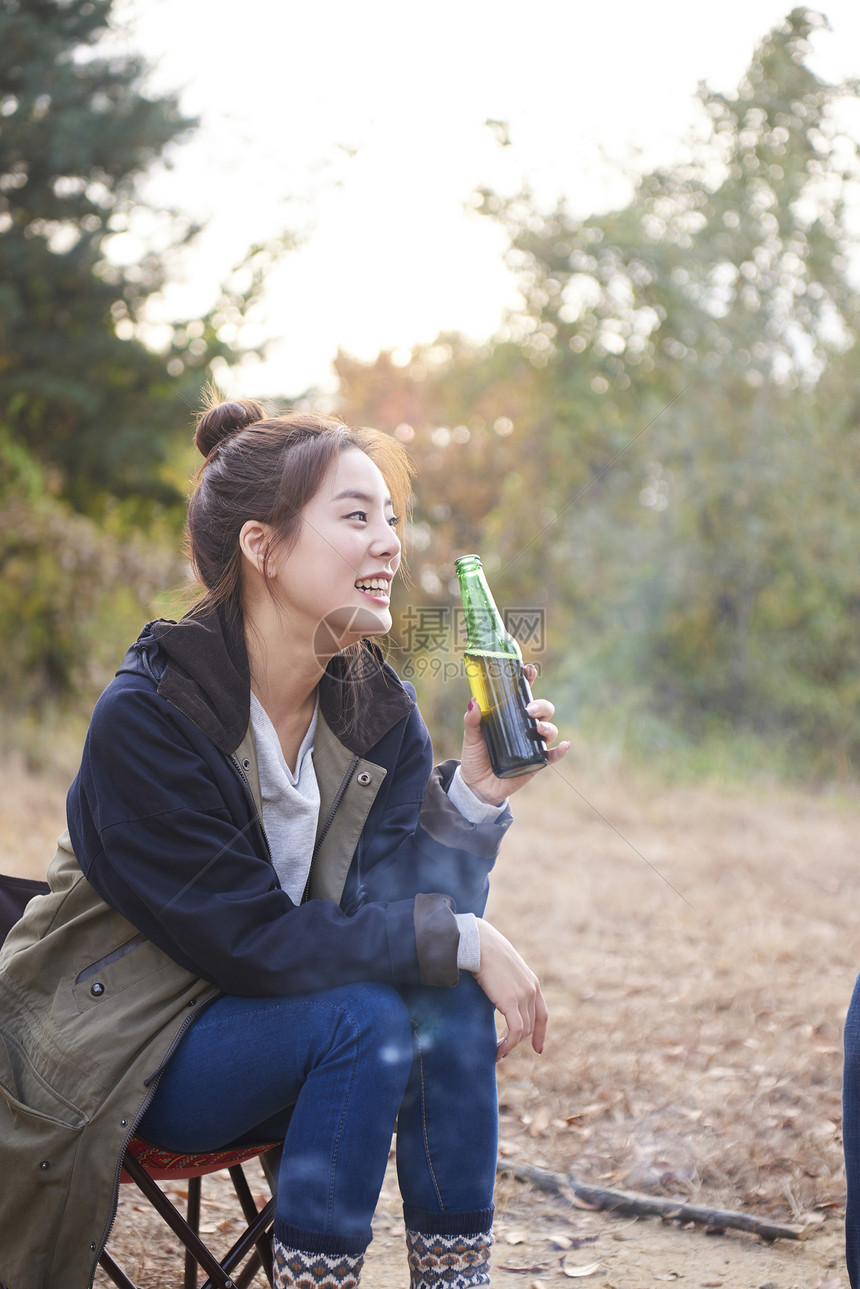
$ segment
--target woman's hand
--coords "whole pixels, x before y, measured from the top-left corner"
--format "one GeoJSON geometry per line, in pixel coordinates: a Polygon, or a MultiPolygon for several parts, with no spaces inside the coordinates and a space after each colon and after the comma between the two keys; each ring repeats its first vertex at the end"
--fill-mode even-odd
{"type": "MultiPolygon", "coordinates": [[[[541,770],[507,779],[499,779],[493,773],[481,727],[481,711],[477,701],[472,699],[464,719],[464,736],[460,770],[462,780],[481,799],[493,805],[500,805],[506,798],[529,782],[541,770]]],[[[554,704],[545,699],[535,699],[527,707],[529,714],[536,718],[538,731],[549,748],[549,764],[555,763],[565,756],[571,746],[569,741],[564,741],[556,747],[550,747],[558,737],[558,728],[551,722],[555,712],[554,704]]],[[[537,674],[534,666],[528,663],[524,668],[526,678],[531,686],[537,674]]]]}
{"type": "Polygon", "coordinates": [[[504,1058],[521,1040],[530,1036],[532,1046],[537,1053],[541,1053],[544,1045],[548,1016],[548,1010],[537,978],[508,940],[489,923],[480,918],[477,922],[481,949],[481,966],[474,978],[498,1011],[505,1017],[507,1032],[497,1045],[497,1060],[504,1058]]]}

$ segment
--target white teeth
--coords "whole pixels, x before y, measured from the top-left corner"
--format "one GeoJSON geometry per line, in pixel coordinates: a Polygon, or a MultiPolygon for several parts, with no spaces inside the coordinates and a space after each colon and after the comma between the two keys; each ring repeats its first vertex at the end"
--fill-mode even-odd
{"type": "Polygon", "coordinates": [[[388,584],[384,579],[374,578],[369,580],[360,581],[356,583],[357,588],[361,590],[370,590],[388,592],[388,584]]]}

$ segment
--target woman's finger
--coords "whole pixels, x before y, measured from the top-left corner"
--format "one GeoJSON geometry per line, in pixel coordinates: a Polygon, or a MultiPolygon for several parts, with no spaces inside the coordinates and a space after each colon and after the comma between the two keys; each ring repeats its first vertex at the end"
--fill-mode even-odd
{"type": "Polygon", "coordinates": [[[527,712],[536,719],[541,720],[551,719],[554,715],[556,710],[555,705],[545,698],[533,699],[526,707],[527,712]]]}
{"type": "Polygon", "coordinates": [[[515,1049],[521,1040],[529,1031],[518,1007],[512,1006],[507,1012],[503,1012],[506,1024],[506,1032],[502,1039],[497,1046],[497,1060],[502,1059],[515,1049]]]}
{"type": "Polygon", "coordinates": [[[534,1026],[532,1032],[532,1047],[539,1054],[543,1052],[548,1022],[548,1008],[539,985],[535,1002],[535,1011],[534,1026]]]}
{"type": "Polygon", "coordinates": [[[547,744],[551,744],[557,739],[559,732],[558,727],[549,721],[537,721],[537,729],[547,744]]]}

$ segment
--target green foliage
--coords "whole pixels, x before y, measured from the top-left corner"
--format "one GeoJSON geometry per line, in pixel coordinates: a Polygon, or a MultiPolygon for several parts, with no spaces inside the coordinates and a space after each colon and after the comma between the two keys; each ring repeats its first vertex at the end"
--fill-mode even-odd
{"type": "Polygon", "coordinates": [[[138,342],[118,338],[116,323],[136,318],[146,297],[161,285],[159,257],[149,252],[133,270],[119,271],[104,256],[110,236],[128,227],[135,197],[135,182],[165,147],[193,123],[182,118],[173,99],[149,100],[137,88],[143,69],[137,60],[99,56],[97,45],[107,27],[111,0],[69,4],[44,1],[4,6],[0,20],[0,400],[6,433],[52,470],[62,492],[80,509],[97,509],[111,493],[145,495],[162,502],[176,499],[158,480],[168,429],[175,429],[176,401],[162,357],[151,354],[138,342]]]}
{"type": "Polygon", "coordinates": [[[0,510],[0,682],[6,715],[62,702],[73,688],[84,706],[95,698],[113,674],[125,648],[140,630],[143,609],[165,585],[178,584],[185,574],[182,564],[167,541],[111,533],[57,500],[43,495],[36,498],[9,498],[0,510]]]}
{"type": "Polygon", "coordinates": [[[206,316],[170,326],[158,352],[147,344],[147,304],[164,284],[174,257],[199,230],[172,212],[153,210],[140,200],[139,181],[194,125],[171,96],[153,97],[144,90],[145,64],[110,44],[113,0],[8,0],[0,9],[0,569],[4,578],[0,601],[1,676],[10,702],[39,704],[94,690],[137,630],[155,592],[173,585],[187,476],[180,471],[191,419],[214,360],[230,363],[247,352],[237,342],[238,325],[259,296],[266,273],[293,241],[289,234],[269,246],[253,246],[222,287],[206,316]],[[122,237],[142,251],[121,258],[117,248],[122,237]],[[146,532],[146,547],[131,533],[146,532]]]}
{"type": "Polygon", "coordinates": [[[801,771],[850,773],[860,752],[858,713],[860,571],[852,555],[859,543],[855,352],[860,305],[848,268],[854,242],[844,212],[857,180],[857,146],[839,129],[838,103],[857,94],[855,85],[828,86],[808,66],[810,36],[823,20],[799,8],[764,39],[734,97],[700,90],[704,124],[678,165],[643,175],[624,209],[580,220],[562,203],[547,213],[527,190],[509,198],[483,193],[483,212],[504,226],[524,302],[493,345],[471,353],[453,337],[416,352],[405,370],[341,368],[343,407],[408,439],[419,464],[417,520],[435,531],[415,561],[419,593],[450,603],[450,556],[472,548],[481,552],[500,601],[545,606],[547,613],[547,665],[559,691],[582,712],[627,709],[638,733],[632,741],[645,754],[676,731],[678,747],[712,742],[715,730],[779,745],[801,771]],[[392,377],[396,398],[381,396],[392,377]]]}
{"type": "Polygon", "coordinates": [[[175,214],[143,207],[138,190],[140,178],[196,124],[181,114],[173,96],[150,97],[141,86],[146,68],[139,58],[115,53],[105,46],[113,0],[11,0],[0,10],[0,415],[7,434],[48,469],[61,495],[79,510],[97,516],[114,497],[130,499],[129,514],[143,522],[165,505],[179,507],[183,496],[170,478],[168,462],[215,357],[230,361],[242,353],[231,345],[237,324],[259,293],[263,274],[291,240],[272,247],[253,247],[205,317],[172,326],[159,353],[143,344],[146,302],[163,286],[172,255],[199,231],[175,214]],[[122,263],[112,249],[124,235],[143,248],[133,263],[122,263]]]}

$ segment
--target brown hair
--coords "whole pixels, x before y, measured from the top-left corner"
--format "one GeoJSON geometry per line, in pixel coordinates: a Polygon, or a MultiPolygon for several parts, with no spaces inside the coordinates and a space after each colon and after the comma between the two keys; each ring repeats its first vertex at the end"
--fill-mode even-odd
{"type": "Polygon", "coordinates": [[[194,442],[206,459],[189,502],[187,518],[187,539],[193,570],[206,591],[193,612],[218,606],[236,626],[242,621],[241,555],[238,538],[245,522],[252,519],[268,524],[276,535],[267,552],[266,561],[281,547],[290,548],[299,537],[302,509],[313,498],[338,455],[349,447],[363,452],[376,464],[388,485],[396,515],[406,517],[410,503],[412,467],[401,444],[376,429],[350,427],[340,420],[305,412],[268,417],[260,404],[246,399],[215,403],[199,416],[194,442]]]}

